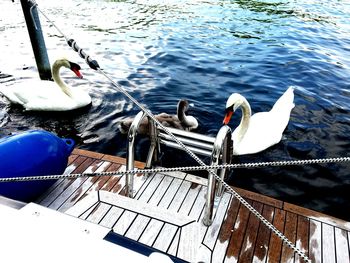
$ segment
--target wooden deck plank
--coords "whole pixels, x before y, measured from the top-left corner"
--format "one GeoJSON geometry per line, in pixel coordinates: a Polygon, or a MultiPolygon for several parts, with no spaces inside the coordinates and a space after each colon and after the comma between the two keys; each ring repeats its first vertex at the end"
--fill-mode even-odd
{"type": "MultiPolygon", "coordinates": [[[[70,197],[76,190],[79,187],[89,178],[85,177],[80,177],[78,178],[77,178],[54,200],[48,207],[52,209],[58,210],[70,197]]],[[[88,158],[75,170],[79,171],[76,173],[83,173],[86,171],[88,171],[94,167],[89,168],[92,164],[93,166],[94,159],[88,158]]]]}
{"type": "Polygon", "coordinates": [[[322,223],[318,221],[314,220],[310,220],[309,231],[309,256],[311,261],[315,263],[321,263],[322,261],[322,223]]]}
{"type": "Polygon", "coordinates": [[[239,202],[236,198],[232,198],[227,212],[224,219],[215,247],[213,253],[213,262],[223,262],[224,258],[225,258],[226,252],[233,230],[233,226],[237,216],[240,203],[239,202]]]}
{"type": "MultiPolygon", "coordinates": [[[[300,249],[310,256],[311,262],[341,262],[350,263],[349,253],[350,249],[350,223],[342,220],[258,194],[238,188],[233,188],[239,193],[260,209],[263,208],[262,213],[268,221],[273,221],[274,225],[280,230],[300,249]]],[[[212,262],[252,262],[256,263],[267,262],[303,262],[303,260],[288,247],[282,244],[280,239],[261,223],[234,199],[229,203],[228,214],[222,214],[222,225],[218,224],[208,230],[202,225],[200,230],[204,244],[210,248],[204,247],[206,256],[213,248],[212,262]]],[[[148,177],[140,174],[134,178],[134,186],[137,198],[146,200],[151,205],[156,205],[160,208],[182,213],[201,223],[202,213],[205,201],[207,179],[180,172],[165,175],[156,185],[157,178],[152,176],[148,177]]],[[[146,214],[139,214],[113,206],[102,209],[101,205],[89,207],[81,217],[109,227],[115,227],[120,233],[123,228],[125,235],[135,240],[143,238],[145,243],[150,244],[163,251],[167,250],[171,254],[175,255],[179,254],[185,256],[188,245],[184,239],[179,228],[162,220],[149,218],[146,214]],[[118,228],[117,219],[121,220],[127,213],[131,213],[129,217],[130,224],[118,228]],[[160,223],[153,223],[159,226],[148,230],[149,234],[143,237],[147,227],[150,227],[152,220],[160,223]],[[178,244],[182,244],[179,252],[178,244]]],[[[57,202],[57,195],[68,192],[77,187],[57,209],[64,210],[76,202],[101,189],[117,193],[124,194],[125,190],[125,178],[118,176],[100,177],[95,183],[92,177],[83,182],[77,180],[59,180],[42,196],[39,202],[51,204],[57,202]]],[[[112,163],[107,169],[113,168],[117,170],[120,165],[125,163],[125,159],[102,154],[98,154],[83,150],[73,151],[69,159],[70,167],[65,171],[77,173],[84,171],[93,171],[103,161],[112,163]],[[86,168],[87,160],[94,161],[86,168]]],[[[138,163],[139,167],[143,167],[144,163],[138,163]]]]}
{"type": "Polygon", "coordinates": [[[124,235],[130,226],[137,215],[137,213],[125,210],[124,210],[123,214],[120,217],[116,223],[113,227],[113,231],[121,235],[124,235]]]}
{"type": "Polygon", "coordinates": [[[150,218],[140,214],[138,214],[133,223],[128,230],[125,235],[125,236],[134,240],[139,240],[139,239],[141,235],[144,231],[151,219],[150,218]]]}
{"type": "Polygon", "coordinates": [[[180,237],[180,231],[177,231],[177,232],[173,240],[172,241],[170,246],[167,252],[167,253],[171,255],[176,256],[177,252],[178,245],[180,237]]]}
{"type": "Polygon", "coordinates": [[[336,261],[335,248],[335,244],[334,227],[330,225],[322,223],[322,258],[323,262],[331,263],[335,263],[336,261]]]}
{"type": "MultiPolygon", "coordinates": [[[[251,213],[250,214],[247,227],[247,231],[246,231],[239,258],[240,263],[241,262],[252,262],[255,244],[258,232],[259,225],[260,221],[259,220],[256,216],[251,213]]],[[[252,206],[260,213],[262,213],[263,205],[264,204],[254,201],[252,206]]]]}
{"type": "Polygon", "coordinates": [[[225,262],[237,262],[244,236],[249,216],[249,212],[250,213],[248,209],[242,205],[240,205],[240,206],[237,217],[235,221],[229,245],[226,253],[225,262]]]}
{"type": "Polygon", "coordinates": [[[180,208],[178,212],[185,215],[189,215],[191,209],[202,187],[201,185],[194,183],[192,183],[190,188],[180,208]]]}
{"type": "MultiPolygon", "coordinates": [[[[298,215],[297,237],[296,242],[296,247],[306,254],[307,256],[309,253],[309,219],[303,216],[298,215]]],[[[295,254],[295,263],[299,262],[302,263],[305,261],[297,254],[295,254]]]]}
{"type": "Polygon", "coordinates": [[[151,219],[151,220],[142,234],[138,241],[146,245],[151,246],[152,246],[160,232],[164,224],[164,222],[155,219],[151,219]]]}
{"type": "Polygon", "coordinates": [[[234,187],[232,188],[243,197],[246,199],[249,199],[255,201],[281,209],[283,206],[283,202],[279,200],[266,196],[253,192],[239,188],[234,187]]]}
{"type": "MultiPolygon", "coordinates": [[[[76,179],[66,179],[64,180],[59,180],[42,195],[42,197],[39,197],[37,203],[41,204],[40,205],[48,207],[53,201],[54,200],[76,179]]],[[[76,171],[80,165],[81,164],[88,158],[80,156],[73,161],[73,162],[70,166],[66,168],[65,173],[65,174],[76,173],[76,171]]]]}
{"type": "MultiPolygon", "coordinates": [[[[293,244],[295,244],[297,228],[297,215],[293,213],[287,212],[286,215],[285,227],[284,234],[293,244]]],[[[284,262],[289,263],[294,262],[294,252],[290,247],[285,244],[283,244],[281,258],[281,262],[284,262]]]]}
{"type": "Polygon", "coordinates": [[[159,235],[155,241],[153,245],[153,247],[158,249],[164,252],[166,252],[170,246],[172,241],[176,234],[179,228],[173,225],[169,224],[166,223],[163,227],[162,230],[159,235]]]}
{"type": "MultiPolygon", "coordinates": [[[[114,188],[114,193],[115,191],[115,187],[121,179],[124,176],[118,175],[114,175],[116,176],[101,176],[98,181],[94,184],[90,191],[96,191],[103,190],[112,192],[114,188]]],[[[126,169],[120,164],[113,163],[107,168],[106,172],[113,172],[121,170],[122,171],[126,169]]]]}
{"type": "MultiPolygon", "coordinates": [[[[257,263],[261,263],[266,262],[267,258],[268,248],[269,243],[271,234],[271,230],[264,224],[260,222],[257,239],[256,241],[254,254],[252,262],[257,263]]],[[[273,207],[268,205],[264,205],[262,213],[262,214],[271,224],[273,221],[274,213],[274,209],[273,207]]]]}
{"type": "MultiPolygon", "coordinates": [[[[91,187],[99,178],[100,177],[88,177],[79,187],[75,189],[75,190],[69,198],[60,206],[58,210],[62,212],[64,212],[71,207],[78,201],[83,197],[87,195],[87,193],[86,193],[91,187]]],[[[85,173],[102,172],[110,165],[110,163],[99,160],[95,160],[92,164],[85,172],[85,173]]]]}
{"type": "Polygon", "coordinates": [[[305,208],[295,205],[284,202],[283,209],[287,211],[291,212],[308,217],[308,218],[317,220],[324,223],[341,228],[347,231],[350,231],[350,222],[347,222],[343,220],[330,216],[326,215],[322,213],[305,208]]]}
{"type": "Polygon", "coordinates": [[[205,196],[206,198],[207,189],[208,188],[203,186],[200,191],[193,205],[189,214],[190,217],[194,218],[198,221],[204,208],[206,201],[205,196]]]}
{"type": "Polygon", "coordinates": [[[164,177],[164,175],[159,173],[157,174],[156,174],[143,192],[137,199],[141,201],[147,202],[151,199],[153,195],[159,187],[164,177]]]}
{"type": "Polygon", "coordinates": [[[99,203],[97,206],[90,214],[86,219],[86,220],[91,222],[94,223],[98,224],[103,218],[111,208],[111,205],[109,205],[105,203],[99,203]]]}
{"type": "Polygon", "coordinates": [[[181,205],[189,190],[191,186],[191,182],[187,181],[183,181],[168,208],[168,210],[176,212],[180,209],[181,205]]]}
{"type": "Polygon", "coordinates": [[[336,258],[338,263],[342,262],[343,263],[348,263],[350,262],[349,253],[348,238],[347,234],[349,234],[344,230],[337,228],[335,228],[335,233],[336,253],[336,258]]]}
{"type": "MultiPolygon", "coordinates": [[[[151,205],[158,205],[162,198],[165,193],[173,180],[173,178],[169,176],[164,176],[162,181],[160,182],[159,186],[155,191],[152,196],[149,200],[148,203],[151,205]]],[[[142,199],[142,196],[141,197],[142,199]]]]}
{"type": "Polygon", "coordinates": [[[176,194],[179,188],[182,183],[182,180],[175,177],[167,190],[163,196],[160,202],[159,201],[158,207],[163,208],[168,208],[168,207],[172,201],[176,194]]]}
{"type": "MultiPolygon", "coordinates": [[[[282,241],[276,234],[272,233],[270,238],[268,254],[267,258],[267,262],[275,263],[280,262],[280,260],[282,249],[282,241]]],[[[281,233],[284,229],[286,212],[282,210],[275,208],[275,213],[274,217],[273,224],[281,233]]]]}
{"type": "Polygon", "coordinates": [[[204,238],[203,243],[205,245],[210,249],[213,250],[223,221],[227,210],[231,200],[231,195],[227,193],[224,193],[221,199],[215,216],[211,226],[208,227],[207,232],[204,238]]]}
{"type": "Polygon", "coordinates": [[[122,214],[124,210],[120,208],[113,206],[111,208],[103,218],[100,223],[100,225],[110,228],[112,228],[118,220],[122,214]]]}

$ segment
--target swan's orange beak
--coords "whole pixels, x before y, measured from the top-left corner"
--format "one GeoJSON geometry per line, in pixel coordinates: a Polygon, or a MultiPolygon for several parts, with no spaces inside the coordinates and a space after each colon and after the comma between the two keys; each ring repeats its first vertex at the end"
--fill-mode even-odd
{"type": "Polygon", "coordinates": [[[79,70],[75,68],[71,70],[76,74],[77,78],[78,76],[81,80],[83,77],[83,76],[79,70]]]}
{"type": "Polygon", "coordinates": [[[230,110],[226,112],[223,122],[224,125],[227,125],[229,122],[234,112],[231,110],[230,110]]]}

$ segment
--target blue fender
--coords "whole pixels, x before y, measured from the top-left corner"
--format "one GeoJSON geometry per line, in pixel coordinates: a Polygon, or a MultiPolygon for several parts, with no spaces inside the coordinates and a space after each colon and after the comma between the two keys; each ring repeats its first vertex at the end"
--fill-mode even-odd
{"type": "MultiPolygon", "coordinates": [[[[62,139],[51,133],[44,131],[34,130],[15,135],[5,137],[0,139],[0,177],[4,178],[9,177],[37,176],[44,175],[62,174],[67,166],[68,158],[72,151],[75,144],[72,139],[62,139]]],[[[38,197],[56,181],[54,180],[44,180],[40,181],[15,182],[7,183],[0,183],[0,195],[26,202],[34,201],[38,197]]]]}

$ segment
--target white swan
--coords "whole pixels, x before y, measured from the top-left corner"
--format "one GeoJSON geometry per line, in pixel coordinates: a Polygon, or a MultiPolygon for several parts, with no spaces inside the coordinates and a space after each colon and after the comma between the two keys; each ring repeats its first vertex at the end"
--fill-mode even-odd
{"type": "MultiPolygon", "coordinates": [[[[190,131],[198,127],[198,122],[194,116],[188,116],[185,114],[189,106],[188,100],[179,100],[177,107],[177,115],[173,115],[165,113],[161,113],[154,116],[160,123],[166,127],[170,127],[190,131]]],[[[119,131],[120,129],[121,133],[126,134],[130,128],[134,118],[127,118],[120,122],[119,131]]],[[[138,134],[149,134],[149,129],[148,118],[144,118],[140,124],[138,130],[138,134]]]]}
{"type": "Polygon", "coordinates": [[[283,133],[289,121],[291,111],[295,105],[294,104],[294,91],[293,87],[289,87],[285,93],[277,100],[272,109],[268,112],[259,112],[251,116],[251,109],[247,100],[241,95],[237,93],[233,93],[226,102],[226,113],[223,124],[228,124],[233,113],[241,106],[242,111],[242,118],[239,126],[234,131],[232,135],[233,145],[233,155],[253,154],[264,150],[271,146],[280,142],[283,133]]]}
{"type": "Polygon", "coordinates": [[[19,104],[29,111],[65,111],[77,109],[88,105],[92,102],[89,94],[77,88],[70,88],[60,77],[59,72],[61,67],[65,67],[72,70],[79,78],[83,78],[79,71],[80,67],[78,64],[71,62],[66,59],[60,59],[55,61],[52,67],[52,74],[54,81],[32,80],[10,86],[0,87],[0,91],[12,104],[19,104]]]}

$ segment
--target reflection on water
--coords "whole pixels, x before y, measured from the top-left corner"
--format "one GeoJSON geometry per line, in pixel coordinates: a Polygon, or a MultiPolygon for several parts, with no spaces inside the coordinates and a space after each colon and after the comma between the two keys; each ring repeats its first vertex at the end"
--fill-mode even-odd
{"type": "MultiPolygon", "coordinates": [[[[177,101],[181,98],[186,98],[194,105],[188,113],[198,118],[200,126],[198,132],[215,136],[222,122],[224,108],[227,97],[234,92],[242,93],[250,102],[253,112],[268,111],[289,85],[297,86],[295,93],[295,107],[281,143],[257,155],[234,157],[234,162],[267,161],[347,156],[349,147],[350,121],[350,88],[349,84],[350,68],[350,4],[346,1],[280,1],[276,0],[252,1],[215,1],[211,0],[181,1],[170,0],[134,1],[51,1],[38,1],[39,5],[69,37],[75,38],[78,42],[115,80],[153,113],[165,112],[175,114],[177,101]]],[[[40,113],[24,112],[22,108],[9,106],[4,98],[0,97],[0,136],[30,129],[46,129],[61,136],[74,138],[80,147],[100,152],[125,156],[126,136],[119,133],[118,124],[122,119],[137,114],[139,110],[104,78],[88,68],[78,56],[68,48],[63,37],[42,18],[50,62],[62,55],[81,64],[84,80],[75,79],[67,72],[62,72],[70,84],[87,88],[93,100],[92,106],[73,113],[40,113]]],[[[346,211],[350,209],[348,164],[333,164],[293,167],[282,167],[234,171],[230,179],[232,184],[350,220],[346,211]]],[[[0,84],[14,85],[19,82],[38,77],[20,5],[9,1],[1,1],[0,6],[0,28],[2,57],[0,67],[0,84]]],[[[166,149],[162,165],[169,166],[194,164],[188,157],[170,149],[166,149]]],[[[146,160],[148,140],[141,137],[137,146],[137,159],[146,160]]],[[[241,117],[238,112],[231,121],[232,128],[239,123],[241,117]]]]}

